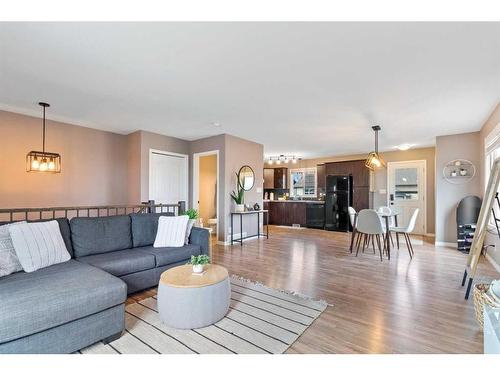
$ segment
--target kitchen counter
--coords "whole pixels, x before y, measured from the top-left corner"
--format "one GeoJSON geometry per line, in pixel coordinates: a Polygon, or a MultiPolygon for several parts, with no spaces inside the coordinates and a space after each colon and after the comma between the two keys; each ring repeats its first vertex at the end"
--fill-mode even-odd
{"type": "Polygon", "coordinates": [[[325,202],[326,201],[316,200],[263,200],[264,203],[301,203],[320,204],[324,204],[325,202]]]}
{"type": "Polygon", "coordinates": [[[269,210],[269,224],[277,225],[311,227],[323,227],[324,219],[324,208],[325,202],[318,200],[264,200],[264,209],[269,210]]]}

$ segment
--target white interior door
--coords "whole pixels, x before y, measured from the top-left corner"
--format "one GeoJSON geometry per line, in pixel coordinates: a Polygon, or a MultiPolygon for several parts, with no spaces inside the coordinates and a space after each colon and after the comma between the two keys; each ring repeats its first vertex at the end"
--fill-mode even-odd
{"type": "Polygon", "coordinates": [[[418,160],[416,161],[394,162],[388,162],[388,200],[390,207],[398,211],[398,226],[407,226],[410,218],[416,208],[420,209],[415,226],[414,233],[421,234],[426,234],[426,200],[425,196],[426,190],[426,177],[425,173],[426,165],[426,160],[418,160]]]}
{"type": "Polygon", "coordinates": [[[168,153],[152,150],[150,152],[150,167],[149,190],[149,199],[153,200],[157,203],[170,204],[174,204],[180,201],[186,201],[187,205],[188,195],[188,156],[180,154],[168,153]]]}

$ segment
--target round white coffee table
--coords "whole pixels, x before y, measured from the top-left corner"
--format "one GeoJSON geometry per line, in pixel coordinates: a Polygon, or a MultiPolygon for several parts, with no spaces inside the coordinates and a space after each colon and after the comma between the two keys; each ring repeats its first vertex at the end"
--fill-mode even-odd
{"type": "Polygon", "coordinates": [[[204,327],[212,324],[220,320],[226,315],[229,308],[231,293],[228,271],[224,267],[217,265],[206,265],[203,274],[193,274],[191,265],[183,265],[166,270],[161,275],[157,293],[158,310],[161,320],[167,325],[174,328],[187,329],[204,327]]]}

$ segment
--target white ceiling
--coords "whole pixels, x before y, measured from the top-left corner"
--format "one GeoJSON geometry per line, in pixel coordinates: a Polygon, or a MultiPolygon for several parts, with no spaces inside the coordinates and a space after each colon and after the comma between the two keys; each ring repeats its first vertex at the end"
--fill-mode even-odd
{"type": "Polygon", "coordinates": [[[267,154],[297,154],[303,158],[371,151],[373,147],[372,124],[381,124],[380,149],[388,150],[399,144],[410,143],[420,147],[434,144],[435,136],[479,130],[500,99],[500,23],[98,23],[0,23],[0,108],[17,112],[39,115],[38,100],[51,102],[48,118],[126,134],[141,129],[191,140],[222,133],[227,133],[263,143],[267,154]]]}

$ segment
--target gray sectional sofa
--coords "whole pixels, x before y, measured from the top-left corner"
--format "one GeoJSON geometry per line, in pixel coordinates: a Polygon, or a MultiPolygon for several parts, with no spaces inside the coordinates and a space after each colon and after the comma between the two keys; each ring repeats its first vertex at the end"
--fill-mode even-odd
{"type": "Polygon", "coordinates": [[[72,259],[31,273],[19,272],[0,278],[0,353],[71,353],[101,340],[110,341],[119,337],[124,328],[124,308],[127,295],[157,285],[162,272],[171,267],[186,263],[192,255],[209,254],[209,235],[206,229],[194,227],[191,232],[188,245],[178,248],[156,248],[152,247],[156,234],[159,214],[132,214],[128,215],[90,218],[57,219],[64,241],[72,259]]]}

